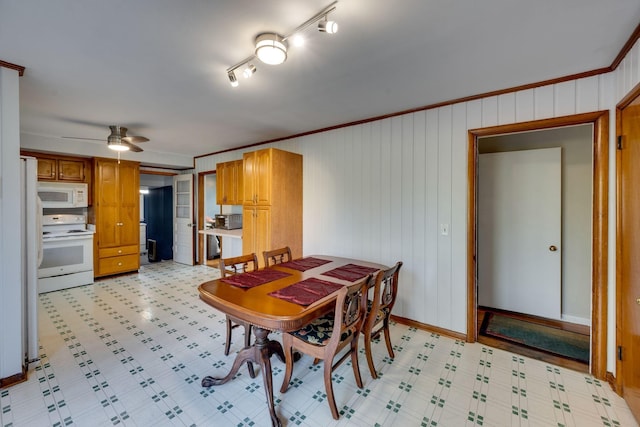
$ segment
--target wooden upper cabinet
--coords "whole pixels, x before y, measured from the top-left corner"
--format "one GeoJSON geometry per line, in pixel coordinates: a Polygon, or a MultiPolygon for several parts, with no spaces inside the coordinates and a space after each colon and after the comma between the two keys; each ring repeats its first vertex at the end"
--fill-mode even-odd
{"type": "Polygon", "coordinates": [[[88,204],[92,205],[93,201],[92,186],[92,159],[87,158],[41,153],[22,150],[20,154],[37,158],[37,177],[38,181],[77,182],[88,184],[88,204]]]}
{"type": "MultiPolygon", "coordinates": [[[[270,148],[243,154],[243,177],[244,183],[243,188],[243,205],[250,205],[268,206],[272,204],[272,188],[274,165],[277,167],[280,161],[280,155],[281,151],[270,148]]],[[[286,173],[286,169],[279,172],[286,173]]]]}
{"type": "Polygon", "coordinates": [[[37,176],[38,180],[57,180],[57,160],[49,158],[38,158],[37,165],[37,176]]]}
{"type": "Polygon", "coordinates": [[[87,177],[89,170],[89,161],[84,159],[77,159],[50,157],[44,157],[38,156],[38,180],[49,181],[83,182],[87,182],[87,177]]]}
{"type": "Polygon", "coordinates": [[[85,182],[87,166],[87,162],[83,160],[58,159],[58,180],[62,181],[85,182]]]}
{"type": "Polygon", "coordinates": [[[242,169],[243,161],[241,160],[226,162],[216,164],[216,202],[220,205],[242,205],[243,172],[242,169]]]}

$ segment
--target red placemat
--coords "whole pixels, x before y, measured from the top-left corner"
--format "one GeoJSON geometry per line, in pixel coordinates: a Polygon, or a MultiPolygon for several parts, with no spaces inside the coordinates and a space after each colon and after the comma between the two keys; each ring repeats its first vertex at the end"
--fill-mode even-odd
{"type": "Polygon", "coordinates": [[[322,275],[333,277],[340,279],[349,281],[353,282],[366,276],[371,273],[378,271],[378,269],[370,267],[362,266],[354,264],[348,264],[341,267],[322,273],[322,275]]]}
{"type": "Polygon", "coordinates": [[[270,293],[269,295],[291,302],[301,305],[309,305],[322,298],[334,292],[343,287],[343,285],[315,278],[310,278],[270,293]]]}
{"type": "Polygon", "coordinates": [[[263,269],[231,276],[220,279],[223,282],[236,286],[244,288],[250,288],[282,278],[292,274],[276,270],[268,269],[263,269]]]}
{"type": "Polygon", "coordinates": [[[279,267],[283,267],[293,269],[300,271],[305,271],[325,264],[331,262],[330,260],[326,260],[312,257],[307,257],[286,262],[278,265],[279,267]]]}

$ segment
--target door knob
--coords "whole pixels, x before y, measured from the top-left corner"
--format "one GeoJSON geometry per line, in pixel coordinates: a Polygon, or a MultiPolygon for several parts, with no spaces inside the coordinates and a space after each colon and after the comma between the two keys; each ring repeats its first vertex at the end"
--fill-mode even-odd
{"type": "Polygon", "coordinates": [[[551,245],[549,248],[549,250],[553,252],[557,251],[557,247],[555,245],[551,245]]]}
{"type": "Polygon", "coordinates": [[[637,304],[640,305],[640,298],[637,298],[636,301],[637,304]]]}

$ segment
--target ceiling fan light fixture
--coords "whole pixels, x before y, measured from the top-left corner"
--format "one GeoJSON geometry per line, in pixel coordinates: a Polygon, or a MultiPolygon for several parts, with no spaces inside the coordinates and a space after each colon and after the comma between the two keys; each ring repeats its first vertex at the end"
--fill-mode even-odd
{"type": "Polygon", "coordinates": [[[283,63],[287,58],[287,44],[284,39],[284,37],[275,33],[263,33],[258,36],[255,41],[255,55],[264,63],[270,65],[278,65],[283,63]]]}
{"type": "Polygon", "coordinates": [[[123,151],[127,151],[130,149],[128,145],[124,144],[119,140],[110,140],[113,138],[109,137],[108,144],[108,148],[112,150],[121,152],[123,151]]]}

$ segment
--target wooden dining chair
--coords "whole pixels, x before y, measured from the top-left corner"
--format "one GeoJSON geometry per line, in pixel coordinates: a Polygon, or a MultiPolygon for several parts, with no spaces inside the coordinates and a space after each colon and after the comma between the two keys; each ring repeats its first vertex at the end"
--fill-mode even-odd
{"type": "Polygon", "coordinates": [[[292,257],[290,248],[288,246],[276,249],[268,251],[263,251],[265,266],[267,268],[273,265],[291,261],[292,257]]]}
{"type": "MultiPolygon", "coordinates": [[[[220,259],[218,264],[222,278],[237,274],[253,271],[258,269],[258,262],[256,254],[252,252],[252,254],[243,255],[224,259],[220,259]]],[[[228,356],[232,334],[232,330],[239,326],[244,326],[244,346],[249,348],[251,341],[251,324],[245,322],[227,315],[226,318],[226,327],[227,331],[224,354],[228,356]]]]}
{"type": "Polygon", "coordinates": [[[354,375],[358,387],[363,388],[358,362],[358,346],[359,336],[366,312],[367,292],[369,282],[373,280],[371,274],[352,285],[343,287],[339,291],[307,308],[320,314],[330,312],[325,314],[298,330],[283,334],[283,347],[285,355],[286,369],[280,391],[284,393],[288,389],[294,365],[294,350],[312,356],[315,360],[324,360],[324,381],[329,405],[334,419],[340,419],[334,396],[331,376],[333,371],[350,356],[354,375]],[[348,345],[349,349],[338,360],[334,362],[336,355],[348,345]]]}
{"type": "Polygon", "coordinates": [[[403,263],[398,261],[394,266],[381,272],[376,276],[376,280],[372,284],[372,289],[367,305],[367,314],[364,323],[362,333],[364,337],[365,353],[370,371],[373,378],[377,380],[378,376],[373,361],[373,357],[371,347],[372,341],[379,338],[382,332],[384,335],[387,349],[390,357],[393,359],[394,355],[390,337],[389,324],[390,315],[396,299],[398,288],[399,271],[403,263]]]}

